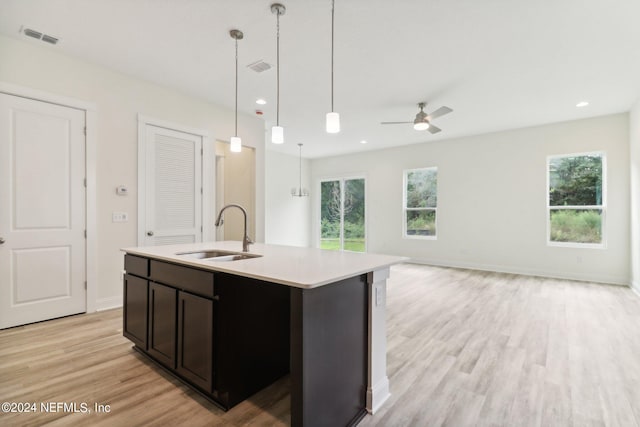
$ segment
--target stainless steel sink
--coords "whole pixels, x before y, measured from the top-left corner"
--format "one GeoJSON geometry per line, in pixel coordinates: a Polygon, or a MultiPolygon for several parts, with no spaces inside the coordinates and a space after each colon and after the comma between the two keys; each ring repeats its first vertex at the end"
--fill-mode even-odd
{"type": "Polygon", "coordinates": [[[187,258],[192,258],[207,261],[223,262],[240,260],[260,257],[263,255],[240,252],[236,252],[219,250],[212,250],[208,251],[204,251],[181,253],[175,254],[187,258]]]}

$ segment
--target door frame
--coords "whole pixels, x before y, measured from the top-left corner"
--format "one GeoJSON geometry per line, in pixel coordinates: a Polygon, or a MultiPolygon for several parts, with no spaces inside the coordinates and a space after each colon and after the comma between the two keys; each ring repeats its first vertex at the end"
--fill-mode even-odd
{"type": "Polygon", "coordinates": [[[98,311],[97,296],[97,200],[96,185],[97,119],[97,108],[96,104],[35,89],[25,87],[11,83],[0,81],[0,93],[58,105],[84,111],[85,115],[85,164],[86,186],[85,209],[86,244],[85,251],[85,274],[87,284],[86,291],[86,313],[98,311]]]}
{"type": "Polygon", "coordinates": [[[144,196],[146,192],[146,148],[145,141],[147,125],[165,128],[171,130],[192,134],[202,138],[202,209],[202,242],[215,241],[215,233],[213,229],[213,221],[215,197],[215,149],[210,141],[214,140],[206,130],[189,127],[138,113],[137,117],[138,121],[138,183],[137,246],[144,246],[145,234],[146,205],[144,196]]]}

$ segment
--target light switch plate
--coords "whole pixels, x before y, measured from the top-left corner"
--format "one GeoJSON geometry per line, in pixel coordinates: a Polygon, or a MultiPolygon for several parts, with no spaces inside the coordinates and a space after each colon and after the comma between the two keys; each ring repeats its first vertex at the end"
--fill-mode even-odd
{"type": "Polygon", "coordinates": [[[113,212],[112,215],[112,222],[128,222],[128,213],[124,212],[113,212]]]}

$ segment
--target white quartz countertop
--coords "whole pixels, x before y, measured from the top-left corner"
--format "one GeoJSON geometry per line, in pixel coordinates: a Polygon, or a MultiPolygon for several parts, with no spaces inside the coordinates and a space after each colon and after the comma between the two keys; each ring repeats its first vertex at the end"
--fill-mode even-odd
{"type": "Polygon", "coordinates": [[[211,250],[221,250],[242,253],[242,243],[238,241],[226,241],[160,246],[122,248],[127,253],[204,269],[238,275],[300,288],[312,288],[335,282],[350,277],[385,268],[409,260],[403,257],[375,254],[333,251],[310,248],[254,243],[249,248],[249,253],[262,255],[261,257],[231,261],[223,261],[203,260],[177,255],[181,253],[211,250]]]}

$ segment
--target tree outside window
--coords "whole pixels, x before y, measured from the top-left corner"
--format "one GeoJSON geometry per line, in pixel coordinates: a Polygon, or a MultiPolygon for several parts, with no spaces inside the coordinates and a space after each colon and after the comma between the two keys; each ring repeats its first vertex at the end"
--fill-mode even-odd
{"type": "Polygon", "coordinates": [[[437,167],[408,170],[404,172],[404,237],[429,238],[435,238],[436,234],[437,190],[437,167]]]}
{"type": "Polygon", "coordinates": [[[553,156],[548,158],[548,199],[549,225],[549,243],[591,244],[599,245],[603,243],[603,221],[605,210],[604,195],[604,173],[605,159],[603,153],[590,153],[561,156],[553,156]]]}

